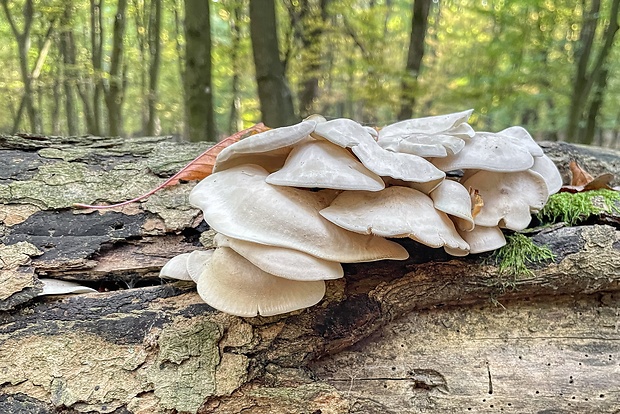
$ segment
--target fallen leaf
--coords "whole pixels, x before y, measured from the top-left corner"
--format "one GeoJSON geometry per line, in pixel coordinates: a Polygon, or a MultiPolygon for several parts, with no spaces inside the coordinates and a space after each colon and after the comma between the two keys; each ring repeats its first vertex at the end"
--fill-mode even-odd
{"type": "Polygon", "coordinates": [[[224,139],[208,149],[159,186],[156,188],[136,198],[120,203],[109,205],[91,205],[79,203],[72,204],[75,207],[97,209],[106,209],[118,207],[139,201],[166,187],[173,186],[183,181],[201,180],[211,174],[214,166],[217,155],[225,148],[248,136],[269,130],[262,122],[247,129],[238,132],[224,139]]]}
{"type": "Polygon", "coordinates": [[[594,180],[594,177],[585,171],[577,162],[573,160],[574,161],[570,161],[569,166],[572,176],[571,182],[571,186],[584,186],[590,182],[594,180]]]}
{"type": "Polygon", "coordinates": [[[603,189],[616,190],[616,188],[611,188],[610,184],[614,177],[612,173],[605,173],[600,175],[595,178],[581,167],[577,162],[571,160],[569,167],[572,175],[571,184],[563,186],[560,190],[560,192],[568,192],[573,193],[603,189]]]}
{"type": "Polygon", "coordinates": [[[472,202],[472,217],[475,218],[479,213],[484,205],[483,197],[479,194],[479,190],[470,187],[469,190],[470,195],[472,202]]]}

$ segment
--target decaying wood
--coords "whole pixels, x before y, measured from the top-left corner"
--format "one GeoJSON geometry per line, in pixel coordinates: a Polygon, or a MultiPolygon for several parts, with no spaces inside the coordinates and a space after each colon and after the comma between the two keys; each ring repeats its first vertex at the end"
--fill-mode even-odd
{"type": "MultiPolygon", "coordinates": [[[[119,202],[148,191],[205,149],[206,144],[174,144],[158,138],[123,140],[92,138],[0,137],[0,310],[0,413],[96,412],[101,413],[311,413],[524,412],[614,412],[620,405],[619,299],[620,281],[620,232],[615,226],[592,223],[577,227],[557,227],[532,235],[536,243],[549,245],[557,259],[533,268],[532,277],[503,277],[484,256],[452,260],[441,251],[406,242],[411,257],[408,261],[345,265],[346,278],[329,282],[326,299],[313,308],[278,317],[245,319],[222,314],[203,304],[190,283],[161,283],[156,274],[169,257],[211,242],[199,212],[186,204],[191,182],[164,190],[147,201],[112,211],[84,211],[71,209],[71,203],[119,202]],[[56,297],[34,297],[41,289],[38,276],[76,280],[98,289],[101,293],[56,297]]],[[[564,158],[576,159],[596,175],[600,169],[620,177],[620,156],[615,152],[546,142],[545,149],[564,171],[564,158]]]]}

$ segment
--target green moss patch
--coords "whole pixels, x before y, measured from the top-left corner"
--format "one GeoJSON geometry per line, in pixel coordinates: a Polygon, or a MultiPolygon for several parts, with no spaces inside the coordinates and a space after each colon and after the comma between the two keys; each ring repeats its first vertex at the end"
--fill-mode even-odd
{"type": "Polygon", "coordinates": [[[538,218],[542,223],[549,224],[560,222],[564,222],[572,226],[584,221],[590,217],[596,215],[606,212],[611,213],[620,213],[620,192],[611,190],[601,189],[602,190],[587,191],[575,193],[562,192],[551,195],[546,205],[538,214],[538,218]]]}
{"type": "Polygon", "coordinates": [[[529,267],[534,264],[542,263],[549,260],[553,260],[555,256],[551,250],[545,246],[538,246],[528,237],[519,233],[506,236],[507,244],[493,253],[490,260],[498,265],[500,275],[519,277],[522,276],[532,276],[533,274],[529,267]]]}

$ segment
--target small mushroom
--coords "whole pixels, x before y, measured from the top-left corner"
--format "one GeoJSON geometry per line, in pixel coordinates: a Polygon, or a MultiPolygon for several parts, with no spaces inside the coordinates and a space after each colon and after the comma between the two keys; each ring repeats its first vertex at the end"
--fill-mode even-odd
{"type": "Polygon", "coordinates": [[[196,250],[191,253],[190,254],[187,259],[187,271],[191,279],[196,283],[200,275],[204,269],[207,263],[211,258],[215,249],[209,250],[196,250]]]}
{"type": "Polygon", "coordinates": [[[446,157],[448,153],[457,154],[465,145],[463,138],[472,138],[475,133],[467,121],[473,110],[451,114],[406,120],[387,126],[380,130],[378,141],[380,146],[391,151],[408,153],[424,157],[446,157]]]}
{"type": "Polygon", "coordinates": [[[243,165],[213,174],[196,185],[190,194],[189,199],[191,204],[203,210],[204,219],[214,230],[227,236],[256,243],[293,249],[327,260],[341,263],[371,261],[387,259],[403,260],[408,257],[407,251],[396,243],[378,237],[364,236],[346,231],[324,219],[318,212],[329,205],[328,194],[289,187],[272,186],[264,181],[268,174],[262,167],[254,165],[243,165]]]}
{"type": "Polygon", "coordinates": [[[188,272],[187,267],[187,263],[190,253],[184,253],[173,257],[162,267],[159,274],[160,278],[168,278],[188,281],[193,280],[188,272]]]}
{"type": "Polygon", "coordinates": [[[494,250],[500,248],[506,244],[505,238],[501,229],[497,226],[488,227],[476,225],[476,227],[471,231],[459,231],[459,233],[464,240],[470,245],[470,254],[476,254],[494,250]]]}
{"type": "Polygon", "coordinates": [[[197,282],[197,289],[200,296],[207,304],[218,310],[241,317],[270,316],[289,312],[312,306],[319,302],[325,294],[325,281],[296,281],[275,276],[260,269],[231,249],[226,247],[219,247],[214,252],[211,258],[207,263],[197,282]]]}
{"type": "Polygon", "coordinates": [[[459,153],[442,158],[434,158],[432,161],[435,166],[443,171],[452,171],[462,169],[476,169],[490,171],[506,172],[523,171],[531,168],[534,162],[533,157],[527,149],[497,134],[482,132],[478,132],[472,139],[468,141],[464,147],[459,153]]]}
{"type": "Polygon", "coordinates": [[[225,148],[218,155],[213,170],[215,172],[220,171],[244,164],[257,164],[270,171],[274,171],[282,166],[286,158],[294,145],[304,140],[313,132],[317,122],[314,120],[307,120],[294,125],[270,130],[248,137],[225,148]]]}
{"type": "Polygon", "coordinates": [[[412,188],[394,186],[378,192],[353,191],[343,192],[326,208],[320,212],[323,217],[342,228],[361,234],[373,234],[384,237],[409,237],[428,246],[435,248],[445,246],[459,250],[468,251],[469,247],[458,234],[452,222],[445,213],[436,210],[430,197],[412,188]]]}
{"type": "Polygon", "coordinates": [[[415,155],[388,151],[380,147],[370,134],[360,124],[348,119],[336,119],[317,125],[314,133],[343,148],[350,148],[364,166],[379,176],[385,176],[410,182],[425,183],[432,183],[433,187],[439,184],[444,179],[445,174],[424,158],[415,155]]]}
{"type": "Polygon", "coordinates": [[[502,173],[486,171],[480,171],[462,183],[464,187],[477,190],[484,201],[484,205],[474,219],[476,226],[494,227],[498,225],[513,230],[522,230],[528,226],[531,220],[531,211],[543,208],[548,196],[547,186],[542,176],[534,172],[528,170],[510,173],[502,173]]]}
{"type": "Polygon", "coordinates": [[[467,189],[456,181],[449,180],[445,180],[429,194],[436,209],[452,216],[459,218],[455,223],[460,230],[471,231],[474,227],[474,219],[472,216],[472,206],[471,197],[467,189]]]}
{"type": "Polygon", "coordinates": [[[299,251],[291,249],[273,246],[269,246],[231,238],[218,233],[215,237],[214,241],[218,247],[227,247],[232,249],[256,266],[266,272],[286,279],[303,281],[326,280],[337,279],[343,277],[344,273],[341,264],[336,262],[323,260],[299,251]]]}
{"type": "Polygon", "coordinates": [[[289,155],[283,167],[278,171],[269,175],[266,179],[267,183],[275,185],[314,188],[325,188],[345,190],[357,190],[378,191],[384,188],[385,184],[380,177],[367,169],[354,157],[346,150],[326,141],[312,141],[296,146],[289,155]]]}
{"type": "Polygon", "coordinates": [[[78,284],[78,283],[62,280],[47,278],[40,278],[39,280],[43,285],[43,291],[36,296],[57,295],[72,294],[87,293],[98,292],[94,289],[78,284]]]}

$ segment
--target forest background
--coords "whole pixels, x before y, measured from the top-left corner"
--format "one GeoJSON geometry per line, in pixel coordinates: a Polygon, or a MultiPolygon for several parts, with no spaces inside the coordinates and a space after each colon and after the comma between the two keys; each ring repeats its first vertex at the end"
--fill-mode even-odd
{"type": "Polygon", "coordinates": [[[53,135],[170,135],[194,141],[219,139],[261,121],[272,127],[291,124],[314,112],[330,118],[348,117],[369,125],[383,125],[401,119],[475,109],[471,122],[476,129],[496,131],[515,124],[526,126],[537,138],[620,147],[620,52],[618,36],[620,0],[343,0],[80,0],[0,0],[0,59],[3,63],[0,73],[0,133],[26,132],[53,135]]]}

